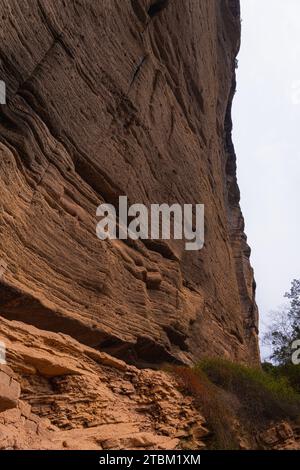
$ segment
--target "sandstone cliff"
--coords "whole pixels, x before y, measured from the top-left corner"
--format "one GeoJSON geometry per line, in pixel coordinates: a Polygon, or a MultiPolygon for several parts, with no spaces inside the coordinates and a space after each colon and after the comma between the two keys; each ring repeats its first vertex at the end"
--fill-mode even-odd
{"type": "Polygon", "coordinates": [[[173,0],[161,2],[147,0],[55,1],[39,0],[21,2],[1,0],[2,28],[0,75],[7,85],[7,105],[1,105],[1,181],[1,226],[0,257],[9,265],[2,279],[0,305],[1,315],[50,331],[66,333],[83,343],[131,361],[159,362],[163,360],[192,361],[204,354],[222,354],[235,359],[254,362],[258,361],[257,334],[257,311],[254,298],[254,283],[239,204],[239,195],[235,173],[235,157],[231,139],[231,104],[235,87],[235,61],[240,39],[239,1],[233,0],[173,0]],[[134,203],[204,203],[206,210],[206,241],[204,249],[196,253],[185,251],[181,242],[101,242],[95,237],[96,207],[101,202],[117,203],[118,195],[125,195],[134,203]]]}
{"type": "MultiPolygon", "coordinates": [[[[1,193],[0,258],[7,267],[0,281],[1,339],[7,343],[9,364],[19,376],[24,398],[31,403],[36,414],[44,414],[38,402],[56,405],[55,424],[62,428],[69,419],[74,427],[93,420],[91,415],[70,419],[70,413],[81,414],[80,399],[89,401],[88,391],[78,392],[79,384],[76,375],[82,367],[87,378],[92,371],[122,386],[123,380],[114,370],[133,375],[139,388],[156,386],[160,373],[138,371],[134,366],[161,364],[165,362],[192,363],[204,355],[221,355],[239,361],[257,364],[259,360],[255,288],[240,206],[236,174],[236,159],[231,138],[231,106],[235,88],[235,61],[240,41],[240,13],[238,0],[56,0],[0,0],[1,15],[0,76],[7,86],[7,103],[0,108],[0,185],[1,193]],[[99,241],[96,237],[96,208],[102,202],[116,204],[120,195],[127,195],[130,203],[205,203],[205,247],[199,252],[188,252],[181,241],[99,241]],[[53,368],[49,351],[62,341],[61,333],[74,346],[79,363],[74,363],[61,352],[53,368]],[[73,408],[66,413],[57,396],[61,393],[69,400],[73,387],[77,390],[73,408]],[[35,353],[35,342],[41,339],[48,345],[35,353]],[[113,372],[106,371],[106,361],[112,361],[113,372]],[[80,365],[81,355],[89,357],[84,367],[80,365]],[[35,380],[35,373],[52,379],[35,380]],[[14,329],[20,350],[15,350],[14,329]],[[118,366],[118,357],[125,362],[118,366]]],[[[155,426],[145,417],[144,423],[132,416],[136,432],[146,429],[155,441],[154,428],[162,423],[155,417],[155,426]]],[[[99,391],[108,401],[120,400],[119,409],[126,410],[128,398],[116,398],[112,389],[102,385],[99,391]]],[[[180,403],[186,399],[176,393],[169,383],[170,394],[180,403]]],[[[177,439],[182,429],[177,427],[169,439],[177,439]]],[[[150,406],[142,391],[140,400],[150,406]]],[[[194,416],[191,407],[186,419],[194,416]]],[[[114,431],[104,434],[109,440],[114,431]]],[[[175,421],[178,410],[174,404],[175,421]]],[[[76,430],[70,434],[76,439],[76,430]]]]}

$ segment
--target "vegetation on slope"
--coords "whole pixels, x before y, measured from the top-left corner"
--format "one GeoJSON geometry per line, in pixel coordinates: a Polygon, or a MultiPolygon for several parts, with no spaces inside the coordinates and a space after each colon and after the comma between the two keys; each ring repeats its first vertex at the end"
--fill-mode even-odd
{"type": "Polygon", "coordinates": [[[258,444],[253,437],[264,430],[272,423],[282,420],[288,420],[294,422],[300,422],[300,406],[299,379],[291,380],[291,376],[283,373],[280,369],[264,367],[264,369],[249,367],[222,359],[205,359],[192,368],[180,366],[172,369],[180,385],[194,397],[196,405],[205,417],[212,434],[207,445],[214,449],[236,449],[240,447],[240,437],[246,435],[252,441],[251,445],[254,449],[258,444]]]}

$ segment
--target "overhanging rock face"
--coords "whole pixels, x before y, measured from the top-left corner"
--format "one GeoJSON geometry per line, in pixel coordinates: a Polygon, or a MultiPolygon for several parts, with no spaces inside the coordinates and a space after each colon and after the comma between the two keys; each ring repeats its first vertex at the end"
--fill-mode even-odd
{"type": "Polygon", "coordinates": [[[141,0],[123,0],[33,1],[1,0],[3,39],[0,44],[0,79],[6,83],[7,105],[1,105],[0,126],[0,180],[1,198],[0,257],[7,265],[0,287],[0,314],[9,319],[31,324],[41,329],[68,334],[81,342],[132,362],[148,364],[169,361],[189,363],[204,355],[222,355],[238,360],[256,363],[259,358],[257,338],[257,309],[254,298],[255,288],[239,201],[234,150],[231,140],[231,104],[235,88],[235,58],[239,48],[240,34],[239,2],[235,0],[171,0],[164,2],[141,0]],[[101,202],[116,204],[120,195],[127,195],[130,203],[205,204],[205,247],[199,251],[187,252],[182,241],[99,241],[96,236],[96,208],[101,202]]]}

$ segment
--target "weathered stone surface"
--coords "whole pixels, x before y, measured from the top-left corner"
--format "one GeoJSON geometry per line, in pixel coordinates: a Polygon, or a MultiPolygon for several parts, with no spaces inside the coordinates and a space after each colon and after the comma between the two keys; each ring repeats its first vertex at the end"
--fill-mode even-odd
{"type": "Polygon", "coordinates": [[[176,381],[167,373],[148,369],[140,370],[106,354],[94,350],[65,335],[39,330],[32,326],[17,322],[11,322],[0,317],[0,338],[5,341],[8,347],[8,361],[14,371],[14,380],[22,389],[21,400],[16,396],[13,408],[0,413],[0,449],[12,448],[19,449],[161,449],[171,449],[180,448],[185,443],[194,448],[206,447],[203,439],[207,433],[204,419],[194,406],[192,399],[178,391],[176,381]],[[47,365],[51,356],[50,374],[47,365]]]}
{"type": "MultiPolygon", "coordinates": [[[[231,140],[231,103],[235,86],[235,61],[240,39],[239,0],[174,0],[160,3],[150,0],[123,0],[33,1],[1,0],[0,78],[7,84],[7,105],[1,105],[0,136],[0,189],[1,193],[0,256],[8,265],[1,279],[0,304],[1,316],[34,325],[43,330],[66,333],[83,343],[135,363],[144,362],[150,364],[170,360],[189,363],[204,355],[219,355],[254,363],[258,361],[257,330],[257,311],[254,298],[255,289],[239,202],[234,151],[231,140]],[[187,253],[181,241],[144,242],[100,241],[95,236],[96,208],[103,201],[116,204],[119,195],[127,195],[130,203],[204,203],[206,208],[206,240],[204,250],[187,253]]],[[[77,372],[76,363],[68,371],[62,360],[58,369],[54,368],[51,357],[29,356],[24,349],[23,354],[32,369],[50,376],[77,372]]]]}
{"type": "Polygon", "coordinates": [[[259,442],[268,448],[276,450],[300,450],[300,437],[299,428],[292,427],[290,423],[283,421],[283,422],[276,424],[264,432],[260,433],[258,437],[259,442]]]}
{"type": "MultiPolygon", "coordinates": [[[[214,436],[193,398],[179,386],[176,377],[166,372],[147,369],[139,369],[111,356],[81,344],[69,336],[40,330],[20,322],[6,320],[0,317],[0,339],[7,344],[7,359],[10,366],[3,366],[0,375],[2,385],[4,375],[15,383],[18,391],[10,401],[9,409],[0,409],[0,449],[92,449],[96,450],[117,449],[206,449],[214,436]],[[50,374],[48,367],[51,356],[50,374]]],[[[236,422],[236,432],[241,449],[261,448],[266,449],[300,449],[300,428],[287,422],[274,423],[263,431],[253,435],[246,432],[241,423],[236,422]]]]}
{"type": "Polygon", "coordinates": [[[13,408],[17,406],[17,401],[20,395],[20,387],[19,383],[15,380],[10,372],[9,368],[2,365],[0,365],[0,412],[13,408]]]}

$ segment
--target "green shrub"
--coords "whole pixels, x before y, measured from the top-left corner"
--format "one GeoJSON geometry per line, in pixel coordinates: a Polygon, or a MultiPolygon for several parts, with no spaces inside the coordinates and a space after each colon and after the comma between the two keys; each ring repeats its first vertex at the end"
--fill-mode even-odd
{"type": "Polygon", "coordinates": [[[214,449],[237,449],[239,445],[239,436],[245,435],[253,448],[258,447],[254,437],[261,431],[265,430],[273,423],[282,420],[288,420],[297,424],[300,424],[300,393],[299,389],[300,379],[299,366],[288,365],[284,366],[274,366],[269,363],[263,364],[262,368],[249,367],[222,359],[204,359],[192,368],[181,366],[173,367],[169,369],[176,378],[181,387],[193,396],[195,404],[207,421],[208,428],[213,432],[207,447],[214,449]]]}
{"type": "Polygon", "coordinates": [[[249,367],[222,359],[207,359],[200,362],[195,368],[205,373],[212,383],[219,387],[232,393],[237,396],[241,403],[241,413],[248,422],[257,428],[272,420],[285,419],[299,420],[300,414],[300,396],[292,386],[286,376],[278,374],[277,376],[260,368],[249,367]]]}
{"type": "Polygon", "coordinates": [[[262,364],[263,370],[277,379],[284,376],[292,388],[294,389],[294,391],[300,394],[300,365],[295,365],[291,363],[286,364],[277,366],[267,362],[262,364]]]}

